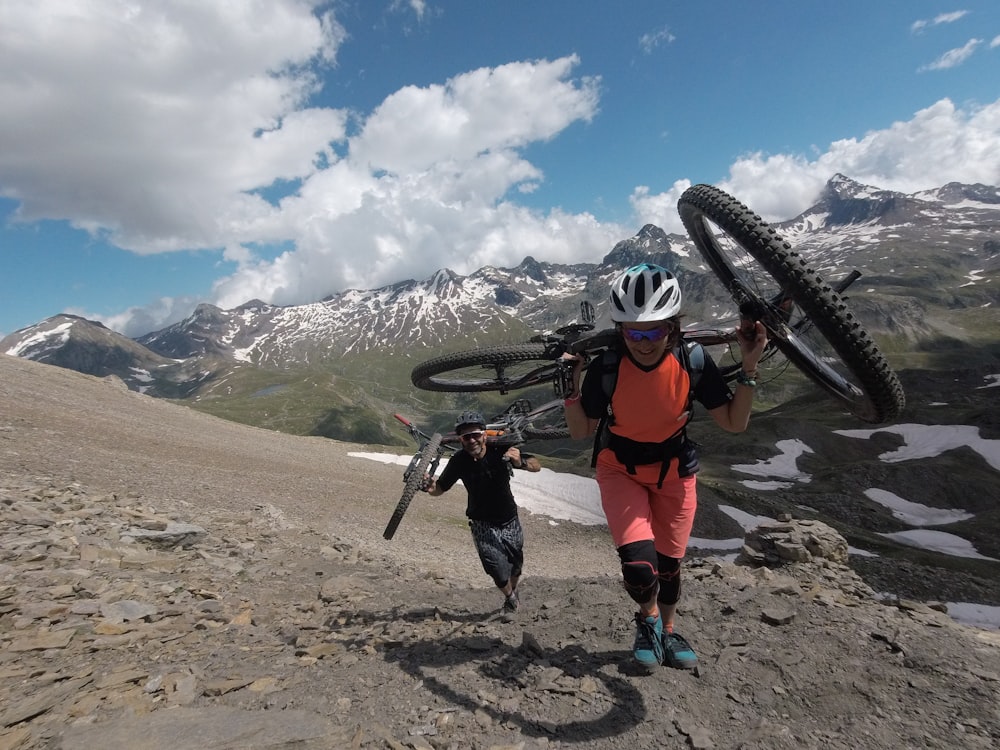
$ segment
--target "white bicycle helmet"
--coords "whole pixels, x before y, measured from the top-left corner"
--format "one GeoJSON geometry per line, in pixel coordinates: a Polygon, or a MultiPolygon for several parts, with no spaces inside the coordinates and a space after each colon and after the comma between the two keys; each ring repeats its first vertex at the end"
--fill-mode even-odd
{"type": "Polygon", "coordinates": [[[643,263],[626,269],[612,285],[610,296],[610,311],[612,321],[619,323],[660,321],[668,319],[678,314],[681,307],[681,292],[677,279],[665,268],[649,263],[643,263]]]}

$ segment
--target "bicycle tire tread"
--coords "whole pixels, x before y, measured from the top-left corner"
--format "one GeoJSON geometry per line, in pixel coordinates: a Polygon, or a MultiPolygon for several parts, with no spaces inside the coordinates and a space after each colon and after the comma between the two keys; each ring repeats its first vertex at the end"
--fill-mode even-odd
{"type": "Polygon", "coordinates": [[[405,483],[403,492],[383,533],[383,537],[387,540],[391,540],[395,534],[405,513],[416,494],[420,489],[424,476],[431,462],[438,452],[441,445],[442,437],[441,433],[434,433],[421,451],[420,458],[405,483]]]}
{"type": "Polygon", "coordinates": [[[553,362],[553,358],[547,355],[547,347],[543,344],[528,344],[503,345],[449,353],[426,361],[415,366],[411,372],[411,382],[419,389],[442,392],[467,392],[501,390],[508,388],[519,388],[537,384],[542,378],[530,383],[510,385],[497,379],[482,378],[474,382],[466,381],[450,381],[445,377],[438,377],[463,368],[538,360],[541,366],[553,362]]]}
{"type": "MultiPolygon", "coordinates": [[[[756,260],[779,283],[795,292],[790,294],[843,360],[846,366],[859,381],[865,397],[863,403],[840,395],[841,400],[854,415],[867,422],[878,423],[890,421],[899,415],[905,405],[905,393],[895,373],[871,337],[840,297],[774,229],[740,201],[711,185],[697,185],[685,191],[677,205],[683,223],[706,261],[723,283],[727,283],[725,265],[703,233],[704,229],[700,216],[705,216],[722,228],[756,260]]],[[[821,373],[795,362],[807,375],[835,396],[839,396],[821,373]]]]}

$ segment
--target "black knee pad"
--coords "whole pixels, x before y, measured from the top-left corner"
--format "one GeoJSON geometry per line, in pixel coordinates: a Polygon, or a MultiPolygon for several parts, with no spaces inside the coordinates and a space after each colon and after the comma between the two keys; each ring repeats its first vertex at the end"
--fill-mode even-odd
{"type": "Polygon", "coordinates": [[[618,548],[619,557],[622,563],[622,571],[625,590],[636,603],[644,603],[650,601],[657,592],[658,581],[657,554],[652,539],[638,542],[630,543],[618,548]]]}
{"type": "Polygon", "coordinates": [[[657,559],[659,588],[657,599],[659,603],[668,606],[676,604],[679,600],[681,587],[681,559],[673,558],[657,553],[657,559]]]}

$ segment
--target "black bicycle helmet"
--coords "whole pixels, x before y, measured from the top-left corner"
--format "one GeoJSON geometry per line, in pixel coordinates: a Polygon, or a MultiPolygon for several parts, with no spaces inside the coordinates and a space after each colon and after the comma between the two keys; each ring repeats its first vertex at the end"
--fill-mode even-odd
{"type": "Polygon", "coordinates": [[[474,411],[465,411],[460,414],[455,423],[455,431],[459,432],[463,427],[473,425],[481,428],[485,428],[486,422],[481,413],[474,411]]]}

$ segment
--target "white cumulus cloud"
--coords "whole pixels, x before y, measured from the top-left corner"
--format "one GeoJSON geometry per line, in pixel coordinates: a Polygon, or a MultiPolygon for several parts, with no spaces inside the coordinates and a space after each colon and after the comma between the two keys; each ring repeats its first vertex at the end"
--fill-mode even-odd
{"type": "MultiPolygon", "coordinates": [[[[519,60],[457,72],[445,80],[398,88],[366,112],[339,107],[323,86],[349,36],[328,3],[320,0],[159,0],[153,3],[130,0],[4,0],[0,5],[0,195],[17,202],[16,221],[63,220],[139,255],[191,249],[218,251],[229,271],[216,281],[210,302],[229,308],[253,298],[279,304],[304,303],[346,288],[369,288],[409,278],[425,278],[443,266],[464,274],[484,265],[514,265],[527,255],[553,262],[595,261],[645,222],[679,233],[675,200],[691,182],[681,174],[665,192],[636,185],[627,226],[600,220],[589,213],[527,207],[523,200],[547,179],[531,150],[601,116],[601,79],[577,74],[582,62],[574,53],[553,59],[519,60]]],[[[909,192],[955,181],[995,183],[1000,172],[1000,101],[980,106],[941,100],[902,123],[818,147],[811,154],[750,152],[737,158],[720,184],[770,219],[789,219],[809,206],[833,172],[879,186],[909,192]]],[[[119,330],[139,334],[178,319],[191,308],[192,300],[167,298],[104,320],[119,330]]],[[[420,19],[436,12],[424,0],[397,0],[391,8],[420,19]]],[[[665,27],[639,41],[647,50],[673,39],[665,27]]]]}

